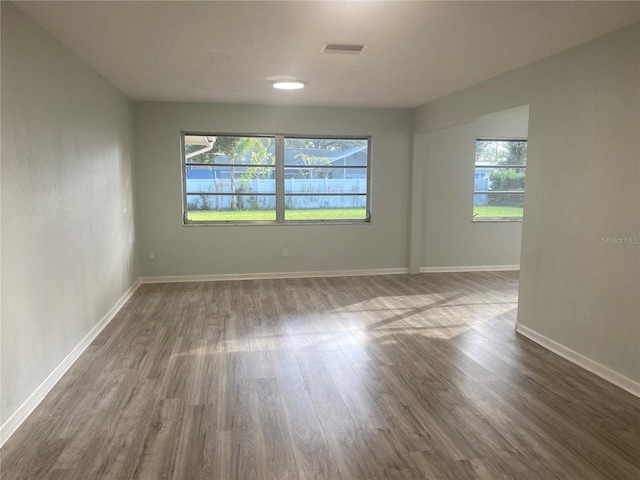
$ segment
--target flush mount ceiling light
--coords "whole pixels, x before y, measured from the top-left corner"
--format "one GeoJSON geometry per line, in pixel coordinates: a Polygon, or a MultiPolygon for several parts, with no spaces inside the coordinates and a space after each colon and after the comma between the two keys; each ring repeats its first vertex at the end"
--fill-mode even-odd
{"type": "Polygon", "coordinates": [[[273,87],[277,89],[286,90],[294,90],[304,88],[305,82],[299,80],[294,77],[285,75],[280,75],[274,76],[267,77],[267,80],[271,82],[273,87]]]}
{"type": "Polygon", "coordinates": [[[286,90],[293,90],[300,89],[304,88],[305,84],[304,82],[297,80],[289,80],[285,81],[276,81],[272,83],[273,87],[277,89],[286,90]]]}

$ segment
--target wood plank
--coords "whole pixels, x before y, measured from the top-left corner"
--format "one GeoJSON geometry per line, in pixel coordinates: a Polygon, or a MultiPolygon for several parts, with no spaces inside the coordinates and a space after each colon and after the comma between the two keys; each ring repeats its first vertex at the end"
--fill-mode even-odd
{"type": "Polygon", "coordinates": [[[274,369],[274,373],[277,380],[281,392],[295,390],[306,389],[304,378],[300,369],[294,352],[289,349],[284,350],[274,350],[270,352],[274,369]]]}
{"type": "Polygon", "coordinates": [[[330,375],[325,366],[319,353],[314,347],[305,347],[295,351],[298,362],[311,398],[319,418],[321,421],[328,420],[350,419],[351,417],[330,375]]]}
{"type": "MultiPolygon", "coordinates": [[[[186,479],[193,480],[203,480],[212,478],[217,469],[216,464],[220,460],[214,455],[217,451],[216,445],[217,435],[217,419],[218,413],[215,405],[206,404],[202,405],[187,405],[184,415],[183,425],[175,467],[174,473],[172,478],[176,480],[186,479]]],[[[167,478],[171,478],[168,471],[163,473],[167,478]]]]}
{"type": "Polygon", "coordinates": [[[279,392],[275,378],[261,378],[254,381],[255,389],[255,399],[260,433],[257,440],[258,469],[260,478],[283,479],[299,479],[298,470],[279,392]]]}
{"type": "Polygon", "coordinates": [[[374,399],[369,393],[366,388],[362,383],[341,351],[329,351],[325,352],[321,352],[320,356],[330,375],[351,417],[359,429],[381,428],[386,426],[384,415],[380,412],[374,399]]]}
{"type": "Polygon", "coordinates": [[[285,408],[284,410],[291,439],[301,478],[308,479],[339,479],[340,475],[334,459],[329,450],[323,431],[308,393],[305,389],[292,389],[281,392],[285,408]]]}
{"type": "Polygon", "coordinates": [[[186,402],[182,399],[175,399],[171,400],[161,400],[156,403],[148,429],[131,480],[167,480],[172,478],[174,472],[186,407],[186,402]]]}
{"type": "Polygon", "coordinates": [[[374,452],[370,451],[361,435],[362,431],[357,428],[351,420],[322,421],[322,426],[330,449],[335,459],[342,477],[352,479],[386,479],[385,468],[377,464],[373,459],[374,452]]]}

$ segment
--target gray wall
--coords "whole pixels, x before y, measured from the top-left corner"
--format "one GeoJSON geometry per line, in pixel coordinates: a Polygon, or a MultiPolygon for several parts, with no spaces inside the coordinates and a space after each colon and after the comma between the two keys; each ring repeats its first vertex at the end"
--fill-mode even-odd
{"type": "Polygon", "coordinates": [[[411,112],[407,110],[392,110],[221,105],[211,104],[134,102],[137,195],[139,207],[137,221],[142,276],[194,275],[394,268],[406,268],[408,253],[408,194],[411,134],[411,112]],[[275,133],[321,135],[372,135],[372,225],[246,226],[182,226],[180,130],[233,133],[275,133]],[[155,261],[147,260],[149,251],[155,251],[155,261]],[[282,248],[289,248],[289,257],[282,257],[282,248]]]}
{"type": "Polygon", "coordinates": [[[472,222],[475,150],[476,138],[527,138],[528,118],[528,108],[496,113],[467,124],[416,135],[414,161],[423,162],[422,170],[423,180],[421,234],[421,267],[465,267],[519,265],[522,222],[472,222]]]}
{"type": "Polygon", "coordinates": [[[530,104],[527,182],[522,247],[518,323],[527,327],[635,381],[640,379],[640,246],[631,244],[605,244],[602,239],[640,236],[640,87],[640,23],[428,104],[415,112],[414,127],[419,133],[465,123],[488,113],[526,104],[530,104]]]}
{"type": "Polygon", "coordinates": [[[136,278],[131,156],[132,152],[132,112],[130,102],[12,4],[3,1],[1,31],[2,105],[2,140],[1,217],[2,230],[1,417],[2,424],[12,414],[114,305],[136,278]],[[128,273],[127,262],[132,262],[128,273]]]}

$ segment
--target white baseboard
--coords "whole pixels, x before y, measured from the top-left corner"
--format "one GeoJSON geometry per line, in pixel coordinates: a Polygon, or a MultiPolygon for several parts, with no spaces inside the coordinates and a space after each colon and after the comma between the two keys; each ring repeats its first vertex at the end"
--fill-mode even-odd
{"type": "Polygon", "coordinates": [[[336,271],[315,271],[293,272],[250,273],[248,274],[223,274],[201,275],[169,276],[141,277],[140,282],[144,284],[155,283],[172,283],[191,282],[214,281],[239,280],[275,279],[294,278],[325,277],[337,277],[404,274],[409,273],[409,268],[386,268],[384,269],[344,270],[336,271]]]}
{"type": "Polygon", "coordinates": [[[525,326],[518,324],[516,327],[516,331],[527,338],[558,355],[579,366],[605,380],[619,387],[636,396],[640,397],[640,384],[581,354],[572,350],[565,346],[525,326]]]}
{"type": "Polygon", "coordinates": [[[520,270],[520,265],[492,265],[488,266],[464,266],[442,267],[421,267],[419,271],[422,273],[453,273],[476,272],[506,271],[516,271],[520,270]]]}
{"type": "Polygon", "coordinates": [[[62,361],[36,389],[23,403],[7,420],[0,428],[0,448],[7,441],[34,410],[85,350],[116,315],[122,307],[130,298],[139,286],[140,282],[136,281],[122,296],[109,311],[62,361]]]}

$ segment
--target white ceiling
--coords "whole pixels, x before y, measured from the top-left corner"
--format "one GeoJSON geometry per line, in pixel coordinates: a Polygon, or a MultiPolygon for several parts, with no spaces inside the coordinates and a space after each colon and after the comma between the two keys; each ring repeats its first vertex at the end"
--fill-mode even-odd
{"type": "Polygon", "coordinates": [[[22,9],[131,99],[141,100],[411,108],[579,44],[640,20],[640,2],[557,2],[323,1],[193,2],[187,1],[125,2],[121,1],[49,2],[16,2],[22,9]],[[363,43],[370,46],[363,55],[331,55],[320,52],[326,42],[363,43]],[[302,91],[275,91],[265,77],[274,75],[292,75],[309,83],[302,91]]]}

